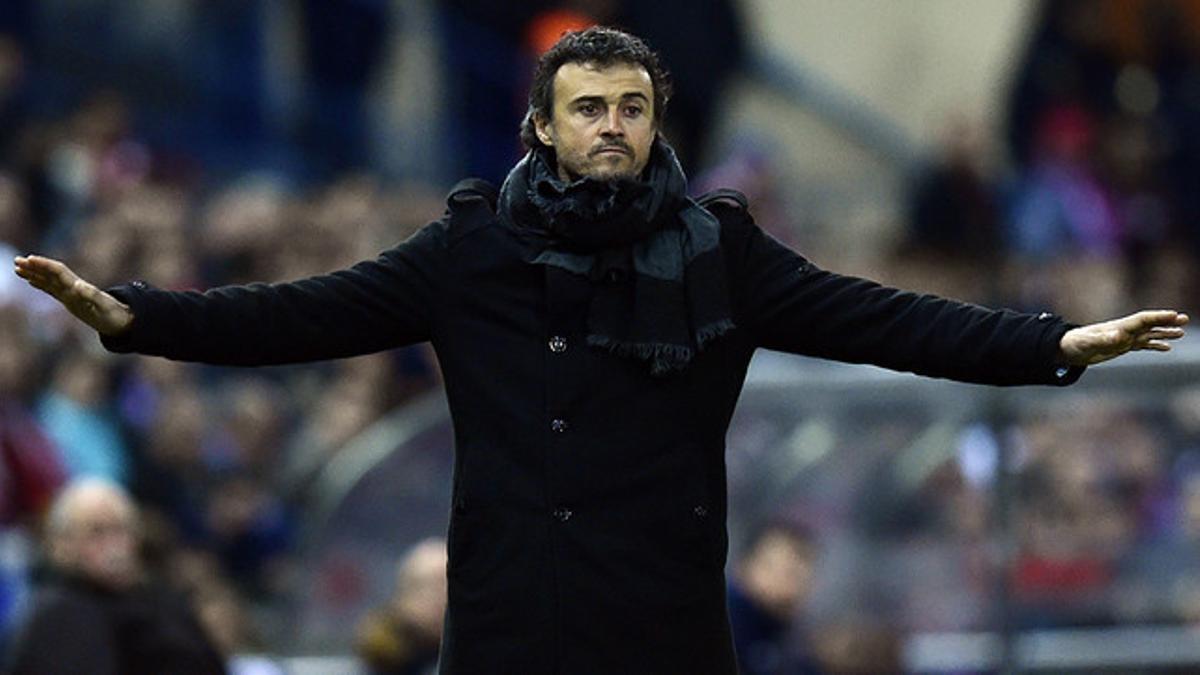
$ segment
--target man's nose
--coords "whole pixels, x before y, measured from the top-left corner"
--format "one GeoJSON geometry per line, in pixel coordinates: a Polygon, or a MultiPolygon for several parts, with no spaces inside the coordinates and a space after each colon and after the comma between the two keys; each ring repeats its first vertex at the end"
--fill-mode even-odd
{"type": "Polygon", "coordinates": [[[624,134],[621,117],[618,109],[614,108],[605,116],[605,123],[601,131],[604,136],[623,136],[624,134]]]}

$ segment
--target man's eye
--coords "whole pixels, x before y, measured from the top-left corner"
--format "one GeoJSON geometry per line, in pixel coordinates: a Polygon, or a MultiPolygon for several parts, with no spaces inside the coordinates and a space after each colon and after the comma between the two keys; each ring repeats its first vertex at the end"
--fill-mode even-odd
{"type": "Polygon", "coordinates": [[[637,106],[627,106],[626,109],[626,115],[630,117],[637,117],[641,115],[643,111],[641,107],[637,106]]]}
{"type": "Polygon", "coordinates": [[[598,107],[593,104],[584,104],[578,107],[579,112],[583,114],[588,116],[596,114],[598,111],[598,107]]]}

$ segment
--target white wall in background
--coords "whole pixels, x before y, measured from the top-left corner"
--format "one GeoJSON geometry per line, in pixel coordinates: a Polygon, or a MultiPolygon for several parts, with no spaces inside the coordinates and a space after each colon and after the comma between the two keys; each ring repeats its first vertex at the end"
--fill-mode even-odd
{"type": "Polygon", "coordinates": [[[799,66],[814,69],[889,117],[913,139],[923,143],[937,142],[937,130],[949,115],[960,112],[987,123],[1000,121],[1013,58],[1020,53],[1037,4],[1032,0],[748,0],[743,4],[747,26],[775,53],[799,66]]]}
{"type": "MultiPolygon", "coordinates": [[[[1001,127],[1014,60],[1021,54],[1037,4],[1034,0],[743,0],[743,13],[751,46],[771,54],[805,74],[814,76],[883,118],[922,155],[931,156],[950,120],[961,116],[993,139],[1001,127]]],[[[880,262],[902,231],[908,177],[901,166],[881,156],[821,116],[787,102],[761,86],[744,83],[731,91],[713,158],[719,160],[747,136],[771,149],[793,218],[794,239],[811,258],[842,271],[878,277],[880,262]]]]}

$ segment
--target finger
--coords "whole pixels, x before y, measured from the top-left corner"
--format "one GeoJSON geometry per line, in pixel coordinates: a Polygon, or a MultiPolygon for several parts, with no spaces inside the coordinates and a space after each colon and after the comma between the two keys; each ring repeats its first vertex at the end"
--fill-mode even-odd
{"type": "Polygon", "coordinates": [[[66,265],[56,260],[39,256],[29,255],[31,256],[19,257],[14,259],[15,268],[30,273],[50,277],[69,277],[74,275],[66,265]]]}
{"type": "Polygon", "coordinates": [[[1182,338],[1186,332],[1181,328],[1176,327],[1164,328],[1160,327],[1151,329],[1143,333],[1139,338],[1154,339],[1166,339],[1170,340],[1182,338]]]}
{"type": "Polygon", "coordinates": [[[1159,326],[1182,326],[1188,321],[1187,315],[1173,310],[1143,310],[1128,317],[1130,327],[1136,326],[1135,330],[1159,326]]]}
{"type": "Polygon", "coordinates": [[[61,284],[59,279],[55,276],[39,270],[27,270],[29,269],[18,272],[19,276],[25,279],[36,288],[56,296],[61,290],[61,284]]]}
{"type": "Polygon", "coordinates": [[[21,278],[25,280],[35,287],[41,290],[46,290],[51,281],[44,274],[25,268],[16,269],[16,274],[21,278]]]}
{"type": "Polygon", "coordinates": [[[33,288],[41,291],[52,294],[52,292],[49,286],[49,282],[39,276],[26,279],[33,288]]]}
{"type": "Polygon", "coordinates": [[[1138,346],[1134,349],[1141,350],[1147,350],[1165,352],[1171,350],[1171,345],[1164,341],[1154,340],[1138,346]]]}
{"type": "Polygon", "coordinates": [[[46,269],[48,261],[53,260],[45,257],[31,254],[26,256],[19,256],[14,259],[14,263],[18,266],[30,269],[46,269]]]}
{"type": "Polygon", "coordinates": [[[33,263],[25,263],[17,262],[14,266],[14,270],[19,274],[27,277],[30,276],[48,276],[48,271],[44,266],[33,263]]]}
{"type": "Polygon", "coordinates": [[[75,276],[68,266],[60,261],[50,258],[34,255],[24,256],[24,259],[17,259],[18,264],[39,273],[66,279],[75,276]]]}
{"type": "MultiPolygon", "coordinates": [[[[37,261],[32,261],[31,264],[20,264],[15,270],[18,276],[24,279],[37,289],[47,293],[61,300],[66,291],[71,288],[72,280],[80,279],[64,265],[60,263],[56,265],[41,264],[37,261]]],[[[42,261],[55,262],[48,259],[41,259],[42,261]]]]}

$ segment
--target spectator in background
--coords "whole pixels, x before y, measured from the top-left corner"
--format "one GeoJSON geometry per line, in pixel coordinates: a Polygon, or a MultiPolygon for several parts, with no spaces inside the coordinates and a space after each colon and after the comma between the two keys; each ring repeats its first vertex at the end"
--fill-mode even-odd
{"type": "Polygon", "coordinates": [[[309,92],[301,142],[307,149],[307,162],[317,167],[318,176],[331,177],[343,172],[365,168],[369,155],[367,92],[385,50],[392,14],[389,1],[381,0],[348,0],[332,4],[323,0],[304,0],[301,4],[303,25],[303,60],[308,80],[309,92]]]}
{"type": "Polygon", "coordinates": [[[960,116],[945,125],[937,155],[917,172],[910,186],[906,208],[907,231],[896,250],[891,273],[901,284],[982,302],[1002,302],[999,271],[1002,267],[1004,248],[998,181],[987,169],[987,146],[980,128],[960,116]]]}
{"type": "MultiPolygon", "coordinates": [[[[27,98],[29,93],[26,51],[17,37],[7,34],[4,17],[0,14],[0,128],[11,130],[20,128],[26,120],[29,111],[27,98]]],[[[15,140],[15,134],[6,133],[0,141],[0,152],[9,152],[15,140]]]]}
{"type": "Polygon", "coordinates": [[[287,204],[281,189],[275,183],[265,180],[244,180],[219,191],[205,206],[198,235],[199,247],[198,255],[203,262],[204,273],[209,280],[220,280],[225,283],[245,283],[252,280],[272,278],[276,271],[270,268],[271,255],[285,226],[287,204]]]}
{"type": "Polygon", "coordinates": [[[63,481],[65,473],[56,447],[37,420],[27,404],[39,355],[30,334],[25,313],[17,306],[0,307],[0,527],[40,516],[63,481]]]}
{"type": "Polygon", "coordinates": [[[996,187],[982,166],[984,155],[981,136],[967,121],[959,119],[948,124],[942,140],[941,154],[935,162],[919,175],[912,192],[908,215],[909,225],[908,247],[915,253],[925,253],[945,260],[962,259],[972,265],[995,263],[1000,251],[1000,223],[996,187]]]}
{"type": "Polygon", "coordinates": [[[1011,155],[1023,167],[1036,158],[1040,120],[1048,109],[1056,107],[1080,107],[1094,114],[1104,114],[1114,108],[1113,87],[1117,77],[1118,65],[1110,43],[1111,31],[1099,3],[1091,0],[1049,0],[1042,4],[1034,33],[1017,75],[1010,101],[1007,133],[1011,155]]]}
{"type": "MultiPolygon", "coordinates": [[[[0,255],[16,254],[33,246],[38,240],[29,206],[28,190],[17,178],[5,173],[0,173],[0,255]]],[[[65,316],[55,307],[19,285],[5,280],[0,282],[0,306],[18,306],[27,311],[36,321],[40,333],[53,333],[58,323],[54,320],[65,316]]]]}
{"type": "MultiPolygon", "coordinates": [[[[261,653],[265,649],[258,626],[251,622],[242,599],[221,570],[219,560],[209,552],[185,546],[178,546],[176,542],[159,542],[163,547],[164,559],[155,561],[147,555],[147,571],[191,599],[198,620],[221,654],[261,653]]],[[[149,546],[143,545],[142,550],[146,552],[149,546]]]]}
{"type": "Polygon", "coordinates": [[[30,565],[31,537],[24,526],[38,521],[64,479],[64,471],[56,448],[37,421],[28,405],[41,355],[32,336],[26,314],[19,305],[0,305],[0,663],[3,659],[6,638],[29,593],[28,572],[30,565]]]}
{"type": "Polygon", "coordinates": [[[280,499],[259,480],[247,473],[235,471],[218,478],[207,496],[206,529],[206,544],[217,552],[226,572],[249,593],[257,591],[267,594],[281,589],[272,588],[272,579],[287,579],[285,575],[278,574],[291,544],[293,525],[290,514],[280,499]]]}
{"type": "Polygon", "coordinates": [[[435,671],[440,643],[447,595],[445,572],[447,557],[445,541],[439,538],[430,538],[416,544],[403,559],[397,569],[396,588],[387,605],[371,612],[359,625],[356,647],[361,658],[369,667],[372,675],[431,675],[435,671]]]}
{"type": "Polygon", "coordinates": [[[61,451],[67,469],[72,477],[99,477],[124,485],[130,478],[130,453],[119,431],[116,418],[106,407],[110,375],[107,358],[77,350],[68,354],[59,361],[52,376],[52,384],[37,406],[38,419],[61,451]]]}
{"type": "Polygon", "coordinates": [[[281,439],[285,431],[284,392],[260,379],[247,377],[229,382],[219,390],[217,399],[224,431],[217,444],[220,448],[211,462],[218,468],[238,471],[270,484],[274,470],[280,463],[281,439]]]}
{"type": "Polygon", "coordinates": [[[12,648],[10,668],[13,675],[201,675],[225,673],[223,661],[186,603],[173,594],[147,583],[137,554],[138,532],[136,507],[126,493],[116,485],[93,479],[72,483],[56,498],[47,523],[47,549],[55,577],[36,598],[34,608],[12,648]]]}
{"type": "Polygon", "coordinates": [[[749,203],[754,204],[754,216],[757,223],[773,236],[789,245],[798,246],[797,233],[804,222],[803,216],[789,212],[784,197],[787,192],[781,184],[780,155],[769,139],[755,135],[748,135],[734,139],[721,161],[712,165],[697,177],[692,186],[694,194],[702,194],[723,188],[737,190],[745,195],[749,203]]]}
{"type": "Polygon", "coordinates": [[[131,138],[129,106],[125,99],[115,92],[105,91],[93,95],[50,135],[44,168],[51,209],[47,215],[50,220],[42,244],[56,250],[68,250],[78,234],[82,221],[97,204],[104,204],[123,190],[143,179],[148,171],[148,154],[139,142],[131,138]]]}
{"type": "Polygon", "coordinates": [[[768,524],[751,538],[745,554],[737,563],[728,583],[728,597],[730,618],[739,668],[743,675],[815,675],[822,672],[809,656],[805,645],[792,645],[802,649],[798,659],[793,656],[786,643],[792,636],[791,626],[811,592],[816,553],[815,542],[806,530],[777,522],[768,524]]]}
{"type": "Polygon", "coordinates": [[[1111,259],[1119,254],[1122,234],[1113,198],[1095,170],[1093,158],[1098,128],[1094,114],[1079,106],[1065,106],[1049,109],[1038,121],[1033,166],[1015,198],[1011,236],[1016,253],[1025,257],[1040,260],[1078,253],[1111,259]]]}
{"type": "Polygon", "coordinates": [[[521,47],[525,24],[545,2],[523,3],[498,3],[493,0],[444,0],[440,20],[443,30],[449,105],[446,114],[454,120],[449,128],[457,130],[448,139],[448,154],[457,161],[457,172],[498,182],[502,180],[521,153],[521,146],[512,139],[512,132],[520,123],[526,107],[520,93],[528,81],[529,62],[521,47]]]}
{"type": "Polygon", "coordinates": [[[669,105],[670,114],[665,124],[664,135],[671,143],[686,174],[693,175],[699,172],[715,117],[729,82],[750,56],[743,33],[738,4],[732,0],[660,0],[656,2],[624,2],[622,18],[631,31],[655,46],[664,62],[673,64],[671,76],[674,92],[669,105]]]}

